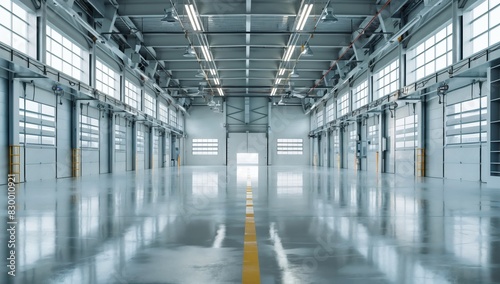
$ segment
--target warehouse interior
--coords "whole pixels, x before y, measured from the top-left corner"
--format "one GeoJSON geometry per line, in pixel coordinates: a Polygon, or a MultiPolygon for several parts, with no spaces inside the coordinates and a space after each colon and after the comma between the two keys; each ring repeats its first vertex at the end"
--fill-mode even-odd
{"type": "Polygon", "coordinates": [[[0,170],[1,206],[12,209],[1,211],[0,240],[4,283],[500,283],[500,2],[496,0],[145,0],[4,0],[0,4],[0,170]]]}

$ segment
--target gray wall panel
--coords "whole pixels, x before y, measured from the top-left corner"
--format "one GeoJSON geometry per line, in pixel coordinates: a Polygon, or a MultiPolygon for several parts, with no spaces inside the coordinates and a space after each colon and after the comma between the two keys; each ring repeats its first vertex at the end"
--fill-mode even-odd
{"type": "Polygon", "coordinates": [[[415,174],[415,150],[411,149],[405,150],[407,149],[403,150],[396,150],[395,152],[396,166],[395,172],[400,175],[411,176],[415,174]]]}
{"type": "Polygon", "coordinates": [[[443,117],[444,104],[439,104],[438,99],[433,99],[426,103],[427,110],[426,115],[426,120],[425,135],[426,139],[424,147],[426,151],[426,176],[441,178],[444,176],[443,170],[444,156],[444,140],[443,117]]]}
{"type": "MultiPolygon", "coordinates": [[[[100,143],[99,147],[100,163],[100,173],[109,173],[110,171],[109,163],[110,139],[110,119],[106,113],[103,118],[101,115],[100,122],[100,143]]],[[[114,131],[114,128],[111,129],[114,131]]]]}
{"type": "Polygon", "coordinates": [[[133,126],[131,124],[129,125],[127,123],[127,136],[126,143],[127,141],[126,150],[126,170],[129,171],[133,170],[133,166],[134,162],[136,159],[136,155],[132,146],[134,142],[133,142],[136,137],[133,126]]]}
{"type": "Polygon", "coordinates": [[[386,140],[385,163],[385,172],[388,173],[394,173],[394,159],[395,133],[394,118],[391,118],[391,113],[387,110],[385,114],[386,118],[386,134],[385,136],[386,140]]]}
{"type": "Polygon", "coordinates": [[[126,171],[126,152],[122,151],[120,151],[115,153],[115,166],[116,172],[122,172],[126,171]]]}
{"type": "Polygon", "coordinates": [[[151,168],[151,164],[150,153],[152,149],[151,150],[150,141],[150,128],[146,126],[143,126],[144,132],[144,169],[149,169],[151,168]]]}
{"type": "Polygon", "coordinates": [[[312,140],[308,138],[308,134],[310,125],[310,117],[303,114],[302,108],[299,106],[273,106],[271,109],[271,122],[270,126],[271,131],[270,135],[271,139],[269,142],[269,153],[273,165],[308,165],[312,159],[310,156],[310,144],[312,140]],[[277,155],[277,139],[303,139],[303,155],[277,155]]]}
{"type": "Polygon", "coordinates": [[[448,147],[445,150],[445,178],[450,179],[464,180],[471,181],[480,181],[480,145],[474,145],[476,146],[448,147]]]}
{"type": "Polygon", "coordinates": [[[82,149],[81,152],[82,157],[81,161],[82,163],[81,164],[82,176],[93,175],[98,175],[99,173],[99,151],[97,150],[82,149]]]}
{"type": "Polygon", "coordinates": [[[64,178],[72,176],[72,159],[71,136],[71,115],[72,109],[71,102],[67,100],[63,100],[63,105],[57,105],[57,126],[56,130],[57,155],[57,178],[64,178]]]}
{"type": "Polygon", "coordinates": [[[346,168],[351,169],[356,169],[357,165],[356,164],[356,142],[355,138],[351,139],[351,133],[352,131],[356,131],[357,125],[356,127],[356,123],[353,123],[349,124],[347,132],[345,132],[346,136],[346,140],[348,141],[348,144],[346,149],[348,149],[347,154],[347,163],[348,163],[346,168]]]}
{"type": "Polygon", "coordinates": [[[226,161],[226,130],[224,127],[224,114],[212,112],[208,106],[194,106],[190,108],[190,116],[186,118],[186,131],[188,134],[186,141],[186,157],[183,159],[185,164],[190,165],[224,165],[226,161]],[[192,150],[193,139],[218,139],[219,146],[218,151],[218,155],[209,156],[193,155],[192,150]]]}
{"type": "Polygon", "coordinates": [[[29,146],[25,148],[26,152],[26,181],[32,181],[52,179],[56,178],[56,157],[55,159],[56,152],[55,148],[51,147],[45,147],[29,146]]]}

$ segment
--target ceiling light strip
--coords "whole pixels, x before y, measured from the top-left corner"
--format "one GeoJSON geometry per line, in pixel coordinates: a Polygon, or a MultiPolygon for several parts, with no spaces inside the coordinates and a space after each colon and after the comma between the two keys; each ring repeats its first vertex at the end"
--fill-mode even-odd
{"type": "Polygon", "coordinates": [[[208,47],[203,45],[202,47],[201,45],[202,51],[207,62],[208,61],[213,61],[212,57],[209,51],[208,47]]]}
{"type": "Polygon", "coordinates": [[[222,89],[221,88],[217,88],[217,90],[220,96],[224,96],[224,93],[222,89]]]}
{"type": "Polygon", "coordinates": [[[281,68],[278,75],[280,76],[284,75],[284,74],[286,70],[283,68],[281,68]]]}
{"type": "Polygon", "coordinates": [[[284,58],[284,61],[289,61],[291,57],[296,46],[295,45],[291,45],[287,51],[287,52],[284,58]]]}
{"type": "Polygon", "coordinates": [[[313,4],[305,4],[301,14],[300,17],[299,24],[297,25],[297,29],[298,31],[302,31],[312,10],[313,6],[313,4]]]}
{"type": "Polygon", "coordinates": [[[271,96],[274,96],[276,94],[277,90],[277,88],[273,88],[271,94],[271,96]]]}
{"type": "Polygon", "coordinates": [[[194,30],[197,31],[201,31],[201,25],[199,22],[196,11],[195,10],[193,5],[191,4],[187,5],[185,5],[185,8],[188,14],[189,19],[194,30]]]}

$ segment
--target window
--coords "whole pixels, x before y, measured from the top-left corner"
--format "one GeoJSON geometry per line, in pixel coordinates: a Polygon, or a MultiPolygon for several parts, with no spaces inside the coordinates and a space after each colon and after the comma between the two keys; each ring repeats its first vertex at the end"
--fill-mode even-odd
{"type": "Polygon", "coordinates": [[[378,129],[378,125],[373,125],[368,127],[368,142],[370,143],[368,147],[369,150],[372,151],[377,151],[378,149],[378,135],[379,131],[378,129]]]}
{"type": "Polygon", "coordinates": [[[339,97],[337,99],[337,117],[340,117],[346,115],[349,111],[349,96],[347,91],[346,93],[339,95],[339,97]]]}
{"type": "Polygon", "coordinates": [[[105,94],[117,98],[115,99],[119,99],[119,86],[120,77],[117,72],[116,72],[99,60],[96,60],[96,89],[105,94]]]}
{"type": "Polygon", "coordinates": [[[169,124],[174,127],[177,128],[177,114],[175,110],[170,109],[169,112],[169,124]]]}
{"type": "Polygon", "coordinates": [[[484,49],[496,43],[500,42],[500,3],[496,0],[487,0],[477,6],[468,12],[464,13],[464,36],[466,39],[464,53],[468,56],[484,49]]]}
{"type": "Polygon", "coordinates": [[[471,143],[487,142],[487,97],[482,97],[454,104],[447,107],[446,128],[446,145],[471,143]]]}
{"type": "Polygon", "coordinates": [[[354,104],[353,109],[357,109],[367,104],[368,102],[368,81],[366,80],[355,87],[353,92],[354,96],[354,104]]]}
{"type": "Polygon", "coordinates": [[[152,95],[148,93],[146,93],[145,100],[144,112],[148,115],[153,117],[156,118],[156,98],[152,95]]]}
{"type": "Polygon", "coordinates": [[[280,155],[303,155],[303,139],[277,139],[277,154],[280,155]]]}
{"type": "Polygon", "coordinates": [[[402,118],[396,120],[395,139],[396,145],[396,149],[413,148],[417,147],[418,143],[417,139],[418,137],[417,128],[417,124],[418,116],[414,115],[411,115],[406,117],[402,118]]]}
{"type": "Polygon", "coordinates": [[[317,115],[317,126],[318,128],[323,127],[324,121],[324,119],[323,110],[318,110],[317,115]]]}
{"type": "Polygon", "coordinates": [[[144,132],[141,130],[137,130],[136,145],[136,152],[144,152],[145,142],[144,132]]]}
{"type": "Polygon", "coordinates": [[[126,149],[126,127],[121,125],[115,125],[115,150],[121,151],[125,151],[126,149]]]}
{"type": "Polygon", "coordinates": [[[125,83],[125,103],[132,107],[136,109],[140,109],[140,89],[134,84],[128,80],[126,80],[125,83]]]}
{"type": "Polygon", "coordinates": [[[29,100],[21,98],[19,99],[20,133],[19,140],[21,144],[34,144],[55,146],[56,129],[55,114],[55,107],[29,100]]]}
{"type": "Polygon", "coordinates": [[[203,155],[207,156],[218,155],[218,139],[193,139],[192,142],[192,155],[203,155]]]}
{"type": "Polygon", "coordinates": [[[47,32],[46,51],[46,61],[48,65],[78,80],[86,82],[84,67],[85,65],[85,58],[88,56],[86,51],[85,51],[68,38],[64,36],[49,26],[46,27],[47,32]]]}
{"type": "Polygon", "coordinates": [[[168,123],[168,110],[167,106],[163,103],[160,102],[159,105],[159,120],[165,123],[168,123]]]}
{"type": "Polygon", "coordinates": [[[98,119],[82,114],[81,117],[80,127],[81,131],[80,140],[82,148],[99,149],[99,123],[98,119]]]}
{"type": "Polygon", "coordinates": [[[409,82],[412,78],[415,81],[427,76],[431,75],[437,72],[437,71],[445,68],[452,63],[452,24],[448,25],[408,52],[410,62],[409,66],[414,66],[413,69],[410,67],[409,82]]]}
{"type": "Polygon", "coordinates": [[[334,107],[334,103],[333,102],[328,105],[326,110],[327,122],[330,122],[334,120],[335,119],[334,115],[335,115],[334,111],[335,111],[334,107]]]}
{"type": "Polygon", "coordinates": [[[374,96],[374,100],[375,100],[389,94],[396,92],[399,88],[399,60],[394,60],[393,62],[384,68],[377,72],[374,76],[374,90],[375,88],[374,96]]]}
{"type": "Polygon", "coordinates": [[[0,36],[1,34],[0,41],[27,55],[30,51],[29,44],[29,29],[30,24],[33,20],[34,16],[16,4],[11,1],[1,1],[0,6],[0,36]]]}

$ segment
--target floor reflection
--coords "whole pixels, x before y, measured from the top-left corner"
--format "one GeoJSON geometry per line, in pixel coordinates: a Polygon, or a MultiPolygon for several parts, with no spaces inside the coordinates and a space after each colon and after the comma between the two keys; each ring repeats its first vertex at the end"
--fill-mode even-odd
{"type": "MultiPolygon", "coordinates": [[[[415,181],[392,175],[374,175],[321,168],[240,166],[235,168],[217,167],[189,167],[169,169],[162,172],[129,173],[21,185],[18,192],[17,278],[6,279],[6,283],[241,283],[245,213],[246,186],[252,186],[262,283],[331,283],[332,279],[339,283],[500,283],[500,190],[480,184],[426,179],[415,181]]],[[[0,246],[1,255],[8,255],[6,246],[0,246]]],[[[0,230],[6,230],[5,223],[0,222],[0,230]]],[[[5,235],[1,235],[0,242],[6,243],[5,235]]],[[[0,202],[7,202],[2,195],[0,202]]]]}

